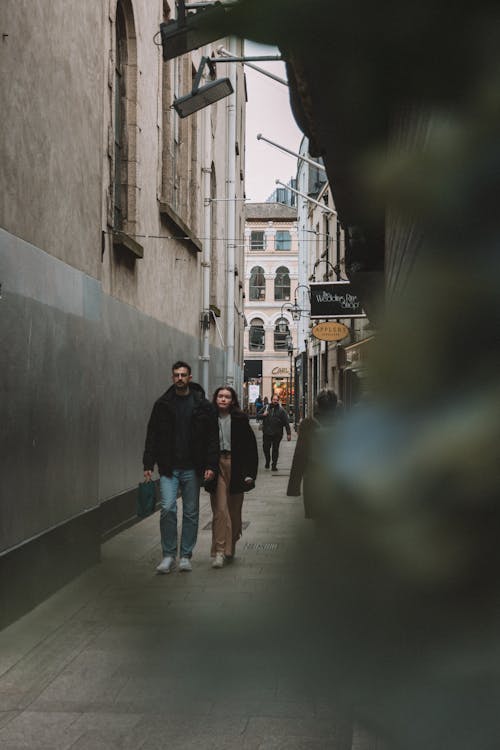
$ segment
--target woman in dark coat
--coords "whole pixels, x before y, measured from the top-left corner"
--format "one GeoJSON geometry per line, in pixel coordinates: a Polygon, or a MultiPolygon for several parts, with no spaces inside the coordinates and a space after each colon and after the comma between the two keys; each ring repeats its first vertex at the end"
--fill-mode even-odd
{"type": "Polygon", "coordinates": [[[213,396],[213,403],[218,414],[220,455],[219,462],[219,469],[215,487],[211,492],[211,502],[213,515],[211,556],[213,557],[212,568],[222,568],[225,561],[231,561],[234,556],[236,543],[242,534],[242,506],[244,493],[254,488],[258,467],[258,455],[256,439],[248,418],[241,410],[236,393],[232,387],[222,386],[217,388],[213,396]]]}
{"type": "Polygon", "coordinates": [[[301,484],[303,480],[303,495],[305,518],[317,518],[320,513],[320,507],[321,499],[316,497],[312,479],[314,475],[314,449],[315,437],[320,429],[326,429],[332,425],[337,407],[337,396],[333,390],[322,390],[317,394],[315,416],[303,419],[299,424],[297,441],[292,462],[287,492],[287,496],[301,496],[301,484]]]}

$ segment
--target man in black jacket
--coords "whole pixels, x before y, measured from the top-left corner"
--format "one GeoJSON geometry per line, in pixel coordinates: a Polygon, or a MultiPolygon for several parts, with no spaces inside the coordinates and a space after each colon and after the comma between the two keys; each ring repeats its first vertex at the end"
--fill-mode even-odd
{"type": "Polygon", "coordinates": [[[277,463],[279,455],[279,448],[283,435],[283,429],[285,429],[287,434],[287,440],[291,441],[291,430],[288,417],[285,410],[280,405],[279,395],[273,394],[270,405],[263,408],[257,415],[257,419],[262,421],[263,443],[263,450],[266,462],[264,467],[269,469],[271,460],[271,448],[272,450],[272,470],[277,470],[277,463]]]}
{"type": "Polygon", "coordinates": [[[178,361],[172,367],[173,385],[155,402],[148,424],[143,460],[145,481],[150,481],[156,463],[160,474],[160,496],[161,500],[160,527],[163,559],[157,567],[159,573],[168,574],[175,566],[177,551],[177,497],[179,489],[182,497],[183,515],[179,567],[179,571],[192,571],[191,558],[197,538],[199,514],[199,497],[201,482],[213,479],[218,465],[218,428],[215,412],[200,385],[192,382],[191,367],[186,362],[178,361]]]}

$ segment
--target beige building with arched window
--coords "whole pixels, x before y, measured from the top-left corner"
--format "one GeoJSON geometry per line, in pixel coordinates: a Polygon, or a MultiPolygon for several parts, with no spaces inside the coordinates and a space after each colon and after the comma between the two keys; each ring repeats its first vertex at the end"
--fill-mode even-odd
{"type": "Polygon", "coordinates": [[[293,320],[290,308],[294,303],[298,272],[297,215],[295,208],[279,203],[247,203],[246,208],[245,235],[245,305],[246,325],[244,347],[245,373],[245,404],[253,413],[253,403],[257,394],[270,399],[274,393],[278,393],[285,408],[291,407],[293,392],[292,360],[297,348],[297,323],[293,320]]]}

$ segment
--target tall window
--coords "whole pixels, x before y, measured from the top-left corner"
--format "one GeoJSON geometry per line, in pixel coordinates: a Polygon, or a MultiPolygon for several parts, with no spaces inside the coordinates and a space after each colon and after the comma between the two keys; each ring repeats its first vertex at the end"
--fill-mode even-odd
{"type": "Polygon", "coordinates": [[[275,249],[287,251],[291,250],[291,233],[287,230],[277,230],[275,237],[275,249]]]}
{"type": "Polygon", "coordinates": [[[265,300],[265,279],[264,268],[257,266],[251,270],[249,288],[249,300],[265,300]]]}
{"type": "Polygon", "coordinates": [[[114,149],[109,156],[110,172],[110,196],[108,221],[114,229],[133,234],[135,227],[136,217],[134,208],[137,202],[137,174],[136,141],[137,137],[136,96],[137,84],[136,41],[133,11],[130,0],[117,0],[114,33],[114,76],[112,96],[114,149]]]}
{"type": "Polygon", "coordinates": [[[265,250],[265,235],[264,231],[252,231],[250,238],[250,250],[265,250]]]}
{"type": "Polygon", "coordinates": [[[279,318],[276,323],[274,333],[274,351],[287,351],[287,338],[290,334],[288,322],[285,318],[279,318]]]}
{"type": "Polygon", "coordinates": [[[113,227],[118,230],[122,229],[126,215],[126,194],[125,190],[126,182],[126,155],[125,150],[126,142],[125,138],[126,116],[125,108],[126,96],[127,36],[125,18],[121,2],[118,2],[116,12],[115,41],[115,69],[114,92],[114,216],[113,227]]]}
{"type": "Polygon", "coordinates": [[[264,324],[262,320],[258,318],[252,320],[249,331],[249,351],[264,351],[265,347],[265,335],[264,324]]]}
{"type": "MultiPolygon", "coordinates": [[[[194,77],[196,73],[189,55],[183,55],[162,63],[162,142],[161,203],[165,209],[164,213],[168,216],[169,210],[174,212],[176,218],[180,218],[195,235],[199,230],[199,202],[200,198],[199,177],[196,167],[199,143],[198,132],[199,117],[195,116],[181,119],[171,106],[172,100],[184,95],[192,89],[194,77]]],[[[163,1],[164,13],[163,21],[167,24],[170,19],[169,3],[163,1]]]]}
{"type": "Polygon", "coordinates": [[[274,284],[274,296],[275,300],[282,301],[290,300],[290,280],[289,269],[283,266],[282,266],[277,269],[274,284]]]}

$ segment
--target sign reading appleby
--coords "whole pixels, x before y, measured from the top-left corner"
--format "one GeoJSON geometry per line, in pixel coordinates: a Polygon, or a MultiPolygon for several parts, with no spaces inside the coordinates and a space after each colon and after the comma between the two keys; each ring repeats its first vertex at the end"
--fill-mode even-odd
{"type": "Polygon", "coordinates": [[[318,283],[314,282],[310,284],[311,319],[346,318],[366,317],[362,308],[361,303],[357,295],[352,292],[351,286],[349,281],[332,282],[318,283]]]}
{"type": "Polygon", "coordinates": [[[311,332],[314,337],[320,340],[327,341],[339,341],[345,338],[349,333],[348,327],[338,322],[329,321],[318,324],[312,328],[311,332]]]}

